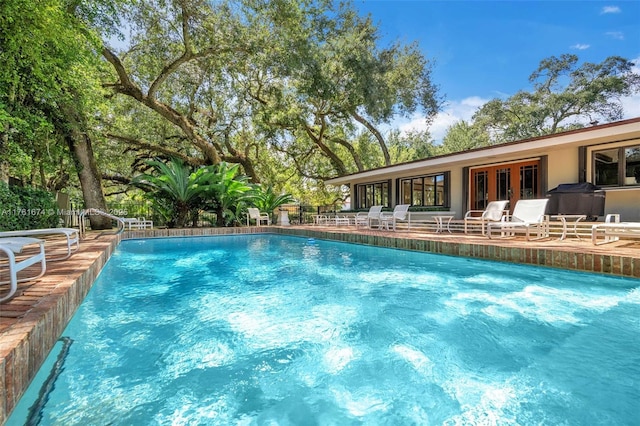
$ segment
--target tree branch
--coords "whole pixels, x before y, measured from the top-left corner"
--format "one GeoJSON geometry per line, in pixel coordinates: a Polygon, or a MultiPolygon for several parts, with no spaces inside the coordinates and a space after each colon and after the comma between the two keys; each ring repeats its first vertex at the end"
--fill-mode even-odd
{"type": "Polygon", "coordinates": [[[170,149],[129,137],[108,133],[104,135],[111,139],[117,140],[136,147],[137,148],[146,150],[157,153],[164,154],[171,157],[179,158],[184,162],[194,166],[201,166],[207,164],[201,159],[192,157],[171,149],[170,149]]]}

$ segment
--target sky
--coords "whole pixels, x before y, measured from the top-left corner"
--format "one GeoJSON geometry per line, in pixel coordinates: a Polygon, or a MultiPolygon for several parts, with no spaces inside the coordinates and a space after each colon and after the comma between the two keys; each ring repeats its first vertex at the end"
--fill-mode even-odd
{"type": "MultiPolygon", "coordinates": [[[[481,105],[494,98],[505,99],[520,90],[531,91],[532,87],[528,79],[543,59],[564,54],[576,54],[581,62],[599,63],[611,56],[621,56],[636,63],[636,71],[640,73],[640,0],[610,1],[586,0],[561,1],[548,0],[544,1],[422,0],[354,0],[354,4],[363,16],[369,14],[379,28],[382,46],[398,41],[407,43],[417,42],[426,58],[433,63],[432,79],[445,99],[445,105],[429,129],[435,141],[441,141],[448,127],[461,119],[468,120],[481,105]]],[[[412,117],[395,120],[392,126],[401,130],[426,129],[423,118],[418,113],[412,117]]],[[[623,100],[626,118],[640,117],[640,94],[623,100]]]]}

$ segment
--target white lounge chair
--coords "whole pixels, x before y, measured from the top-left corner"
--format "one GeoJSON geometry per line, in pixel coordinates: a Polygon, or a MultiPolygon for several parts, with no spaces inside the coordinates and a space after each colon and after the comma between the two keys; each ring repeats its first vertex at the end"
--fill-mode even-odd
{"type": "Polygon", "coordinates": [[[8,271],[9,277],[9,281],[0,281],[0,284],[9,284],[9,292],[0,298],[0,303],[10,299],[15,293],[17,289],[17,283],[36,279],[42,276],[46,271],[46,261],[45,256],[44,241],[39,239],[26,237],[16,237],[12,238],[0,238],[0,253],[4,253],[7,258],[8,271]],[[18,279],[18,272],[19,272],[39,262],[40,262],[40,272],[36,275],[18,279]],[[39,245],[39,251],[21,260],[16,260],[16,254],[20,254],[24,248],[35,244],[39,245]]]}
{"type": "Polygon", "coordinates": [[[605,219],[605,222],[592,225],[592,231],[591,235],[593,244],[603,244],[616,241],[621,237],[626,238],[640,238],[640,222],[620,222],[620,214],[608,214],[605,219]],[[598,243],[598,234],[601,232],[604,238],[602,242],[598,243]]]}
{"type": "Polygon", "coordinates": [[[153,221],[144,219],[146,217],[136,218],[138,217],[130,218],[124,218],[124,217],[120,219],[124,222],[125,226],[128,230],[139,229],[153,229],[153,221]]]}
{"type": "Polygon", "coordinates": [[[391,222],[393,231],[397,230],[396,229],[396,225],[397,221],[403,221],[407,220],[408,210],[411,205],[405,204],[396,205],[392,213],[388,213],[382,212],[379,217],[380,223],[379,227],[381,228],[384,226],[389,231],[389,225],[391,222]]]}
{"type": "Polygon", "coordinates": [[[377,205],[375,206],[371,206],[368,212],[358,212],[355,217],[355,223],[356,227],[362,226],[366,226],[370,228],[372,227],[372,221],[379,222],[383,206],[381,205],[377,205]]]}
{"type": "Polygon", "coordinates": [[[266,213],[261,213],[258,208],[248,208],[247,226],[251,225],[250,224],[250,220],[255,220],[257,226],[261,226],[261,222],[265,222],[267,225],[271,225],[271,220],[270,216],[266,213]]]}
{"type": "Polygon", "coordinates": [[[504,216],[508,214],[506,207],[509,202],[507,199],[502,201],[493,201],[489,202],[484,210],[471,210],[467,211],[464,217],[464,231],[466,235],[468,232],[468,224],[473,222],[481,224],[481,234],[485,235],[486,224],[490,222],[500,222],[504,216]]]}
{"type": "Polygon", "coordinates": [[[35,237],[39,236],[43,237],[50,236],[63,236],[66,243],[66,254],[60,257],[49,258],[49,261],[54,261],[67,259],[73,253],[79,249],[80,234],[78,229],[72,228],[44,228],[40,229],[34,229],[14,231],[6,231],[0,232],[0,238],[23,237],[35,237]]]}
{"type": "Polygon", "coordinates": [[[506,215],[501,222],[492,222],[487,224],[487,236],[491,239],[493,231],[500,231],[503,236],[511,236],[518,232],[525,232],[527,240],[549,238],[549,217],[545,214],[547,205],[549,199],[544,199],[535,199],[519,200],[516,204],[513,213],[507,221],[506,215]],[[531,231],[535,230],[536,238],[531,238],[531,231]]]}

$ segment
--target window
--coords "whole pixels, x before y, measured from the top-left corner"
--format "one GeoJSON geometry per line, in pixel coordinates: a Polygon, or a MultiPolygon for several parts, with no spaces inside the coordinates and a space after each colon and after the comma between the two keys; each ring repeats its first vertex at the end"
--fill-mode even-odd
{"type": "Polygon", "coordinates": [[[488,183],[488,171],[483,170],[481,171],[477,171],[473,173],[473,188],[474,193],[472,205],[473,205],[473,209],[480,210],[484,210],[488,202],[487,199],[489,194],[488,183]]]}
{"type": "Polygon", "coordinates": [[[640,184],[640,145],[638,146],[625,148],[625,157],[624,155],[625,163],[625,184],[635,185],[636,184],[640,184]]]}
{"type": "Polygon", "coordinates": [[[640,184],[640,145],[608,149],[594,152],[593,156],[594,184],[601,186],[617,186],[636,185],[640,184]]]}
{"type": "Polygon", "coordinates": [[[537,198],[539,192],[538,189],[538,168],[537,164],[520,167],[520,199],[532,199],[537,198]]]}
{"type": "Polygon", "coordinates": [[[389,184],[388,180],[383,182],[379,182],[356,185],[357,200],[357,204],[356,208],[362,209],[369,208],[374,205],[381,205],[385,207],[389,207],[389,184]]]}
{"type": "Polygon", "coordinates": [[[447,205],[447,182],[446,173],[438,174],[402,179],[401,178],[399,186],[400,194],[399,199],[402,204],[409,204],[413,206],[438,207],[443,207],[447,205]]]}

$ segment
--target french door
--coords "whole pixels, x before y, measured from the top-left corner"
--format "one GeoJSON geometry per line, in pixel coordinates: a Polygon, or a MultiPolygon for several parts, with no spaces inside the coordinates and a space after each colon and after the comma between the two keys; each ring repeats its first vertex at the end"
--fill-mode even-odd
{"type": "Polygon", "coordinates": [[[470,175],[470,205],[472,210],[483,210],[490,201],[508,200],[511,211],[519,199],[540,198],[540,160],[532,160],[523,162],[506,164],[472,169],[470,175]]]}

